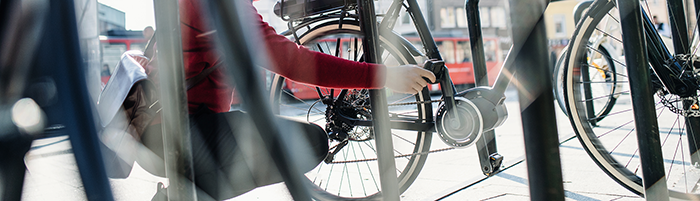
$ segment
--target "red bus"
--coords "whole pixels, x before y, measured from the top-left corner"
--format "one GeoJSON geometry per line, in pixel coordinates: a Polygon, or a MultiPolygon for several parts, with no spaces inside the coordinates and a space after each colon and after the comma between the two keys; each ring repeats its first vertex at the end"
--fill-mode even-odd
{"type": "MultiPolygon", "coordinates": [[[[450,38],[444,37],[437,37],[435,40],[439,50],[449,70],[450,76],[458,91],[469,88],[474,85],[473,65],[469,38],[460,38],[454,37],[450,38]]],[[[498,38],[483,38],[484,45],[486,64],[488,72],[490,84],[493,84],[499,72],[502,61],[502,56],[498,44],[498,38]]],[[[295,82],[288,79],[286,81],[286,90],[301,99],[311,99],[318,98],[318,94],[315,88],[305,84],[295,82]]],[[[418,38],[406,38],[419,50],[423,50],[422,45],[418,38]]],[[[440,90],[439,84],[428,85],[431,92],[436,92],[440,90]]],[[[349,43],[341,38],[341,45],[340,49],[348,49],[349,43]]],[[[420,57],[415,57],[416,61],[420,61],[425,58],[420,57]]]]}
{"type": "Polygon", "coordinates": [[[141,31],[108,31],[106,35],[99,35],[100,44],[101,62],[100,61],[101,71],[101,78],[102,84],[106,84],[120,59],[122,54],[128,50],[144,50],[147,40],[143,36],[141,31]]]}

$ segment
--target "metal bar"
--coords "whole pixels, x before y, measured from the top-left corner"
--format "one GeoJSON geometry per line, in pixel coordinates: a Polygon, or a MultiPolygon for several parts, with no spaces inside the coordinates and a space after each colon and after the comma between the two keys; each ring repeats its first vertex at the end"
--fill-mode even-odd
{"type": "Polygon", "coordinates": [[[643,149],[639,149],[642,169],[642,175],[646,200],[669,200],[669,196],[665,176],[664,168],[662,160],[658,160],[662,157],[659,135],[658,124],[656,120],[656,113],[653,96],[650,85],[651,85],[650,74],[648,69],[646,49],[642,24],[642,14],[639,1],[617,0],[621,20],[622,36],[624,41],[623,46],[625,51],[628,74],[635,118],[636,129],[639,147],[646,147],[643,149]]]}
{"type": "Polygon", "coordinates": [[[113,200],[110,183],[107,177],[99,145],[96,126],[91,105],[95,104],[90,99],[87,89],[84,65],[81,57],[73,0],[57,0],[49,2],[47,21],[44,25],[44,30],[38,50],[35,67],[39,67],[44,72],[50,72],[55,81],[59,96],[58,106],[62,112],[61,119],[56,121],[64,123],[66,131],[69,135],[76,162],[88,200],[113,200]]]}
{"type": "Polygon", "coordinates": [[[476,86],[487,86],[489,85],[487,73],[487,69],[485,60],[485,56],[483,42],[483,37],[481,29],[481,24],[478,3],[479,5],[479,0],[467,0],[465,3],[465,8],[468,22],[469,32],[469,38],[470,42],[474,73],[475,83],[476,86]]]}
{"type": "MultiPolygon", "coordinates": [[[[375,89],[370,91],[370,96],[375,136],[375,141],[377,148],[377,154],[383,200],[389,201],[394,200],[398,201],[400,193],[398,187],[398,183],[393,151],[393,145],[391,133],[391,127],[389,119],[386,94],[385,89],[375,89]]],[[[360,28],[365,35],[363,43],[364,55],[365,61],[369,63],[377,63],[381,62],[381,55],[379,52],[378,34],[375,10],[373,0],[357,0],[358,6],[358,12],[360,20],[360,28]]],[[[410,3],[416,1],[408,1],[411,9],[418,10],[418,6],[410,3]]],[[[414,21],[423,19],[421,15],[414,17],[414,21]]],[[[430,32],[424,33],[418,33],[422,35],[425,34],[430,35],[430,32]]]]}
{"type": "MultiPolygon", "coordinates": [[[[594,105],[594,101],[592,93],[591,83],[590,76],[590,71],[591,69],[587,67],[584,67],[580,69],[583,82],[584,97],[585,99],[586,110],[588,117],[597,117],[597,116],[594,105]]],[[[595,118],[590,118],[589,122],[592,126],[596,126],[597,124],[597,119],[595,118]]]]}
{"type": "MultiPolygon", "coordinates": [[[[674,50],[676,55],[681,54],[686,54],[690,53],[690,44],[688,36],[687,23],[685,17],[685,12],[682,0],[667,0],[667,5],[669,13],[671,32],[672,30],[672,38],[674,45],[674,50]]],[[[687,133],[687,137],[691,159],[691,165],[700,162],[700,156],[698,152],[700,149],[700,118],[696,117],[685,117],[687,133]]],[[[690,108],[694,103],[691,101],[683,101],[684,108],[690,108]]],[[[691,93],[690,97],[697,97],[697,92],[695,91],[691,93]]]]}
{"type": "Polygon", "coordinates": [[[263,44],[258,37],[260,30],[252,24],[248,18],[255,15],[251,9],[246,9],[243,1],[205,1],[203,7],[207,9],[210,14],[217,31],[218,47],[226,56],[225,61],[228,75],[232,77],[240,93],[245,95],[239,96],[242,100],[245,108],[250,116],[273,160],[294,200],[311,200],[310,194],[306,188],[305,179],[297,164],[303,160],[299,157],[306,154],[291,154],[300,151],[302,145],[289,144],[289,140],[280,140],[285,138],[281,132],[284,125],[280,125],[281,121],[275,121],[271,108],[264,93],[264,84],[259,80],[260,73],[252,66],[258,66],[260,61],[253,58],[267,54],[263,50],[255,48],[257,44],[263,44]]]}
{"type": "Polygon", "coordinates": [[[32,140],[32,136],[21,133],[15,124],[12,120],[12,105],[5,105],[0,107],[0,137],[0,200],[9,201],[21,201],[22,190],[26,169],[24,161],[24,157],[31,147],[32,140]]]}
{"type": "Polygon", "coordinates": [[[669,15],[672,38],[674,45],[675,54],[684,54],[689,53],[690,49],[689,47],[689,43],[687,27],[687,22],[685,18],[685,12],[682,0],[667,0],[667,6],[669,15]]]}
{"type": "MultiPolygon", "coordinates": [[[[476,86],[489,86],[488,75],[488,71],[486,66],[481,27],[479,9],[479,0],[467,0],[465,3],[465,11],[467,16],[469,31],[469,36],[472,56],[474,77],[476,86]]],[[[492,167],[490,160],[491,155],[497,152],[497,150],[494,129],[483,133],[476,143],[482,171],[485,175],[489,175],[500,167],[492,167]]]]}
{"type": "Polygon", "coordinates": [[[193,170],[192,149],[188,115],[186,91],[184,70],[178,1],[164,0],[154,0],[156,23],[159,31],[155,33],[158,40],[158,46],[157,57],[159,62],[160,98],[162,108],[162,123],[164,155],[166,175],[170,181],[167,190],[169,200],[196,200],[195,181],[193,170]]]}
{"type": "Polygon", "coordinates": [[[409,3],[408,4],[408,13],[412,15],[412,18],[418,33],[421,39],[425,40],[427,41],[423,41],[424,48],[429,59],[443,60],[439,52],[436,44],[434,41],[428,25],[424,17],[416,0],[410,0],[405,2],[409,3]]]}
{"type": "Polygon", "coordinates": [[[549,70],[549,57],[543,13],[549,1],[545,0],[510,0],[510,6],[517,9],[511,9],[511,16],[520,16],[512,19],[513,28],[513,43],[521,44],[529,50],[519,52],[516,59],[519,71],[518,80],[522,87],[519,91],[519,96],[526,154],[531,200],[564,200],[561,165],[558,147],[559,143],[557,131],[555,111],[553,103],[554,98],[551,92],[552,87],[549,70]],[[529,27],[524,22],[529,18],[537,20],[533,27],[529,27]],[[519,33],[526,33],[521,36],[515,36],[519,33]]]}

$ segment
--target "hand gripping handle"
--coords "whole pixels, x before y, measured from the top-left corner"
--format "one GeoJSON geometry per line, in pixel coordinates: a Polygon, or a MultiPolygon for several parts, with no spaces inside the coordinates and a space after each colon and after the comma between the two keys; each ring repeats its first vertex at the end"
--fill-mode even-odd
{"type": "Polygon", "coordinates": [[[431,82],[428,78],[422,78],[425,80],[429,83],[432,84],[439,83],[442,77],[443,69],[445,65],[444,61],[440,60],[428,60],[424,63],[423,67],[427,70],[432,72],[436,77],[435,82],[431,82]]]}

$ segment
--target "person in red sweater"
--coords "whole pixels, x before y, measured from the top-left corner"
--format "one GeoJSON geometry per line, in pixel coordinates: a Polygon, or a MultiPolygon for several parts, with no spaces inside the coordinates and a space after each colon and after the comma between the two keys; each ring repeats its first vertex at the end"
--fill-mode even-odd
{"type": "MultiPolygon", "coordinates": [[[[253,136],[257,135],[248,116],[242,111],[231,111],[232,87],[224,72],[225,68],[219,67],[210,72],[204,79],[189,87],[187,94],[190,117],[195,183],[198,188],[198,197],[205,195],[218,200],[234,197],[260,186],[283,181],[264,149],[255,151],[255,156],[246,155],[235,141],[242,136],[253,136]],[[244,158],[257,160],[241,160],[244,158]]],[[[289,79],[314,85],[338,88],[357,88],[376,89],[386,87],[398,92],[415,94],[428,84],[423,78],[435,81],[435,76],[430,72],[417,65],[409,65],[389,67],[382,65],[351,61],[307,49],[276,33],[274,29],[262,20],[261,16],[248,0],[244,0],[252,21],[260,30],[271,65],[264,67],[289,79]]],[[[216,32],[207,24],[198,0],[179,0],[183,53],[186,79],[193,79],[208,69],[218,65],[223,60],[216,50],[214,41],[216,32]]],[[[310,170],[323,160],[328,152],[328,136],[322,128],[313,124],[282,119],[301,128],[301,134],[292,132],[287,135],[306,135],[304,136],[290,136],[290,139],[306,139],[315,156],[306,156],[312,160],[304,163],[305,167],[299,167],[304,171],[310,170]]],[[[144,144],[162,157],[162,147],[159,135],[143,135],[156,140],[143,140],[144,144]]],[[[154,200],[163,198],[164,188],[155,195],[154,200]]]]}
{"type": "MultiPolygon", "coordinates": [[[[285,37],[277,34],[274,28],[265,23],[250,2],[246,4],[251,16],[250,20],[260,29],[271,66],[262,66],[269,70],[295,81],[326,87],[343,88],[361,88],[376,89],[386,87],[398,92],[415,94],[428,84],[422,77],[435,81],[435,76],[430,72],[416,65],[409,65],[390,67],[378,64],[364,63],[346,60],[322,53],[310,50],[291,41],[285,37]]],[[[194,77],[207,68],[219,63],[222,59],[215,50],[214,43],[214,31],[206,24],[200,12],[199,0],[180,0],[181,29],[183,41],[184,62],[187,79],[194,77]]],[[[215,112],[229,112],[232,88],[228,83],[221,67],[212,73],[204,81],[191,88],[188,92],[188,100],[190,113],[194,112],[202,103],[215,112]]]]}

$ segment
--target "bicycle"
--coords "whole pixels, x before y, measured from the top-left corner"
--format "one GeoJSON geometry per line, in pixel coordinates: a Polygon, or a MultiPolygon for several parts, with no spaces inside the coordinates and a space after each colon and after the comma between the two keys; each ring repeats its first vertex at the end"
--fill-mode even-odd
{"type": "MultiPolygon", "coordinates": [[[[639,149],[637,145],[636,127],[632,108],[637,100],[633,100],[627,72],[628,65],[624,62],[622,31],[619,11],[614,1],[596,0],[578,24],[566,53],[566,59],[564,63],[563,96],[570,120],[581,143],[592,159],[613,179],[621,185],[633,192],[643,196],[645,192],[640,170],[639,149]]],[[[665,46],[649,17],[649,5],[642,3],[643,31],[642,39],[646,41],[648,51],[651,92],[655,94],[651,101],[655,102],[656,118],[647,118],[658,124],[663,161],[670,197],[684,199],[696,199],[700,197],[696,189],[697,181],[697,142],[695,132],[687,132],[697,128],[697,78],[696,70],[697,31],[693,30],[693,40],[696,45],[690,46],[678,41],[687,40],[687,36],[677,35],[674,39],[675,54],[665,46]]],[[[680,14],[669,11],[672,17],[681,24],[685,23],[685,16],[672,16],[680,14]]],[[[672,29],[686,30],[672,21],[672,29]]],[[[668,4],[674,6],[683,4],[668,4]]]]}
{"type": "MultiPolygon", "coordinates": [[[[270,84],[270,96],[276,111],[281,115],[294,117],[325,126],[333,142],[326,161],[306,175],[315,198],[332,200],[339,199],[377,199],[382,195],[377,180],[374,134],[372,128],[372,115],[367,90],[322,88],[308,85],[303,86],[316,91],[318,99],[306,101],[286,89],[284,84],[301,84],[288,82],[281,76],[273,74],[270,84]]],[[[432,101],[427,88],[415,95],[389,93],[388,98],[398,179],[399,193],[404,192],[417,177],[429,153],[444,151],[454,148],[429,150],[433,132],[437,132],[442,141],[453,147],[466,147],[474,144],[483,132],[489,131],[502,124],[508,114],[503,104],[505,90],[512,76],[499,76],[494,88],[480,87],[457,93],[451,81],[444,63],[434,61],[428,68],[438,76],[443,98],[432,101]],[[437,113],[433,117],[433,107],[439,107],[437,113]],[[451,119],[452,115],[464,118],[451,119]],[[457,111],[458,116],[449,111],[457,111]]],[[[359,22],[362,17],[356,10],[358,6],[352,1],[336,1],[321,3],[312,1],[282,2],[276,5],[276,13],[288,22],[289,29],[283,33],[299,44],[324,53],[356,61],[364,61],[362,43],[365,38],[359,22]]],[[[379,49],[384,64],[393,65],[414,64],[422,60],[441,60],[440,54],[416,1],[412,0],[394,0],[379,24],[379,49]],[[391,30],[403,5],[413,21],[425,52],[421,52],[410,42],[391,30]]],[[[488,150],[486,154],[479,154],[486,176],[497,172],[503,158],[495,151],[495,142],[477,143],[479,150],[488,150]]],[[[503,68],[512,73],[513,56],[503,68]]]]}

